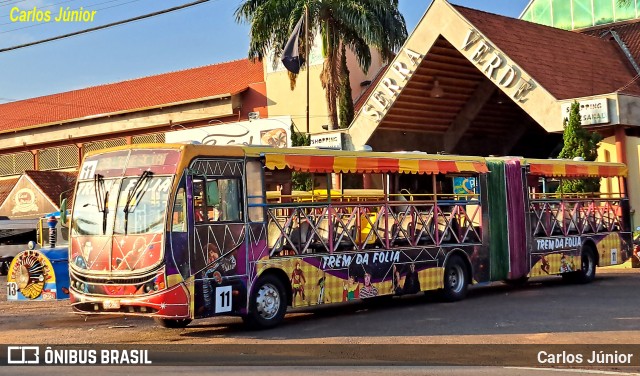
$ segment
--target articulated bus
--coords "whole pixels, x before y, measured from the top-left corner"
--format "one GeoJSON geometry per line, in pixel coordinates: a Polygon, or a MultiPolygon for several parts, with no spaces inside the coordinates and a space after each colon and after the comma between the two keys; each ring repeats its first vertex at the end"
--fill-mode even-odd
{"type": "Polygon", "coordinates": [[[179,144],[150,144],[114,148],[88,153],[79,172],[70,225],[70,293],[74,310],[83,314],[125,314],[151,316],[165,327],[184,327],[194,319],[222,315],[241,316],[251,327],[273,327],[282,321],[288,307],[300,307],[419,293],[438,289],[447,301],[464,299],[469,285],[502,281],[521,283],[532,277],[559,275],[572,282],[590,282],[596,276],[596,266],[619,264],[630,258],[632,249],[629,203],[624,193],[627,170],[624,164],[555,160],[539,160],[514,157],[488,158],[420,153],[390,153],[179,144]],[[599,193],[559,194],[558,186],[568,179],[595,179],[601,186],[599,193]],[[314,188],[304,192],[292,190],[292,181],[306,180],[314,188]]]}

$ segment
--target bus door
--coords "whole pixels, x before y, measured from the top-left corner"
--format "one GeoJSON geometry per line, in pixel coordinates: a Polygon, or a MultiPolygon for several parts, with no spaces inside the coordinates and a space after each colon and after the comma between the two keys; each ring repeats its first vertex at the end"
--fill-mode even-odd
{"type": "Polygon", "coordinates": [[[191,193],[189,197],[192,209],[189,230],[190,265],[191,273],[195,278],[195,290],[194,311],[195,317],[206,317],[218,314],[239,313],[246,303],[246,244],[243,165],[243,161],[215,160],[199,160],[194,163],[189,181],[191,193]]]}
{"type": "Polygon", "coordinates": [[[505,174],[507,201],[508,202],[507,209],[509,249],[509,253],[510,265],[508,279],[519,279],[527,276],[529,269],[529,248],[527,244],[529,232],[527,231],[528,217],[525,212],[528,212],[528,190],[526,184],[526,171],[522,167],[519,159],[516,158],[505,161],[505,174]]]}
{"type": "Polygon", "coordinates": [[[528,256],[525,211],[525,199],[526,189],[523,183],[523,174],[519,159],[506,160],[501,159],[497,160],[487,160],[487,165],[490,171],[487,180],[487,191],[489,215],[489,225],[490,241],[489,245],[491,266],[490,273],[492,281],[518,279],[526,276],[528,271],[528,256]]]}

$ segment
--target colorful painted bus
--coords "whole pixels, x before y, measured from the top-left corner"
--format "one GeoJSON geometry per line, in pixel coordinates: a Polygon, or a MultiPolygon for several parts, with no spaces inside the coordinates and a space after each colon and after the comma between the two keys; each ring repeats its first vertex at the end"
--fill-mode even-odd
{"type": "Polygon", "coordinates": [[[465,297],[468,285],[502,281],[521,283],[530,277],[560,275],[570,281],[589,282],[595,278],[596,267],[624,263],[632,254],[628,197],[624,196],[627,170],[624,164],[514,158],[488,158],[418,153],[389,153],[178,144],[151,144],[120,147],[88,153],[79,172],[71,219],[70,248],[71,301],[75,311],[84,314],[126,314],[152,316],[164,327],[183,327],[193,319],[222,315],[239,315],[251,326],[265,328],[280,323],[288,307],[301,307],[441,290],[444,299],[455,301],[465,297]],[[567,179],[592,178],[601,181],[601,193],[559,194],[557,186],[567,179]],[[295,191],[291,181],[312,182],[311,191],[295,191]]]}

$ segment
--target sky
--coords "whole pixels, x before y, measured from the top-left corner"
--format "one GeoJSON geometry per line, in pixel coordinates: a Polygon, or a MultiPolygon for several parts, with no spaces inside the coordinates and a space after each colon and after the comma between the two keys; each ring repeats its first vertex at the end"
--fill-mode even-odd
{"type": "MultiPolygon", "coordinates": [[[[175,12],[111,28],[48,43],[0,53],[0,103],[52,94],[92,86],[239,59],[247,58],[249,25],[236,23],[233,14],[242,0],[211,0],[206,3],[175,12]]],[[[192,0],[0,0],[0,49],[6,48],[133,17],[187,3],[192,0]],[[93,22],[77,22],[73,23],[53,22],[62,8],[96,10],[93,22]],[[51,11],[51,22],[29,22],[11,21],[13,7],[23,11],[33,10],[51,11]]],[[[472,8],[518,18],[530,0],[451,0],[450,2],[472,8]]],[[[408,32],[412,32],[430,4],[432,0],[400,0],[400,9],[406,20],[408,32]]],[[[17,10],[13,10],[14,18],[18,16],[17,10]]]]}

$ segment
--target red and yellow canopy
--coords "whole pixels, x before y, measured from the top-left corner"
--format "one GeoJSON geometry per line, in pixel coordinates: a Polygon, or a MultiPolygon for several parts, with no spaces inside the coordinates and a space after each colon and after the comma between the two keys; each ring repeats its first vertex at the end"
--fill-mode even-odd
{"type": "Polygon", "coordinates": [[[486,164],[481,158],[468,157],[470,158],[458,157],[441,158],[444,156],[428,155],[421,156],[411,155],[400,155],[396,157],[390,153],[384,156],[379,153],[368,153],[362,156],[348,155],[316,155],[269,153],[264,155],[266,167],[270,169],[281,169],[288,168],[299,171],[306,171],[318,173],[395,173],[427,174],[440,173],[483,173],[488,171],[486,164]]]}
{"type": "Polygon", "coordinates": [[[589,177],[626,177],[628,172],[627,166],[621,163],[608,163],[561,160],[528,160],[526,161],[530,168],[530,173],[533,175],[576,178],[589,177]]]}

